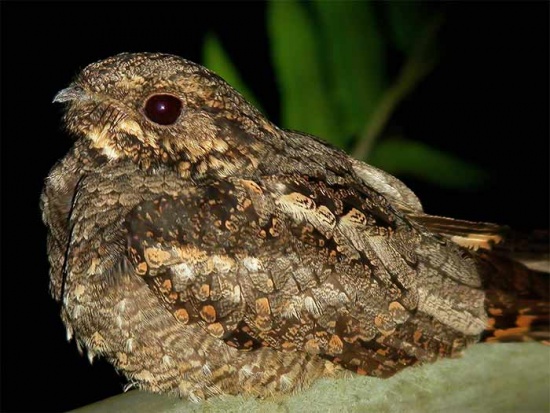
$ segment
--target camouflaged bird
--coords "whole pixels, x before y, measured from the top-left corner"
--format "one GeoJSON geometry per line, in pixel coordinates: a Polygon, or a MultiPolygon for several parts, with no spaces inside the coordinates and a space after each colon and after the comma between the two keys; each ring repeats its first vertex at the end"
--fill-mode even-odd
{"type": "Polygon", "coordinates": [[[262,397],[301,389],[319,377],[337,375],[346,370],[384,378],[416,363],[459,354],[469,344],[484,338],[494,340],[548,337],[534,322],[548,316],[547,280],[517,264],[508,275],[491,276],[500,261],[506,268],[509,261],[489,259],[488,247],[501,239],[501,228],[490,224],[477,224],[425,215],[415,194],[396,178],[357,160],[311,136],[277,128],[216,74],[194,63],[172,55],[143,53],[119,55],[87,66],[70,86],[59,93],[54,101],[66,103],[66,128],[78,138],[70,152],[50,171],[41,200],[43,218],[49,230],[48,243],[52,296],[62,304],[62,318],[69,334],[92,358],[103,355],[137,387],[157,392],[171,392],[195,401],[219,394],[249,394],[262,397]]]}

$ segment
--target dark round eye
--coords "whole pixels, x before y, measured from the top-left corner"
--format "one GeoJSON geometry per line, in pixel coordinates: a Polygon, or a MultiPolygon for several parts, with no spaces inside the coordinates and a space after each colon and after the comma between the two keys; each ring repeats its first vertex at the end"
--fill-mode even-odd
{"type": "Polygon", "coordinates": [[[181,100],[171,95],[164,94],[152,95],[147,101],[146,100],[144,111],[147,117],[153,122],[163,125],[170,125],[176,122],[182,111],[182,104],[181,100]]]}

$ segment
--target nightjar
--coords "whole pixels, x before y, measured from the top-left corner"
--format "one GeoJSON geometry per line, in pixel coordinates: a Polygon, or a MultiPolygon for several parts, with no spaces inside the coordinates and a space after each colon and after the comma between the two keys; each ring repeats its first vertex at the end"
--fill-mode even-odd
{"type": "Polygon", "coordinates": [[[458,355],[467,345],[482,340],[546,339],[548,335],[548,278],[489,250],[504,237],[502,227],[426,215],[414,193],[395,177],[355,159],[307,134],[277,128],[217,75],[194,63],[172,55],[153,53],[124,53],[87,66],[54,100],[66,104],[65,125],[76,140],[68,154],[50,171],[40,202],[47,227],[52,296],[61,303],[61,315],[69,334],[90,357],[104,356],[137,387],[156,392],[171,392],[195,401],[219,394],[252,394],[260,397],[302,389],[317,378],[349,371],[386,378],[409,365],[458,355]]]}

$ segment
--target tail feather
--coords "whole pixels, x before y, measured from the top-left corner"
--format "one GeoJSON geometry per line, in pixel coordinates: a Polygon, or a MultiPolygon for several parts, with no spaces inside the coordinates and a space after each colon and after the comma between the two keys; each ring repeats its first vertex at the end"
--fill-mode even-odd
{"type": "Polygon", "coordinates": [[[531,270],[523,265],[504,256],[489,252],[481,252],[479,256],[484,278],[484,288],[486,292],[486,306],[489,317],[488,327],[482,337],[482,341],[490,342],[531,341],[537,341],[550,342],[550,307],[549,303],[550,287],[550,277],[548,273],[531,270]]]}
{"type": "Polygon", "coordinates": [[[462,247],[474,250],[482,249],[491,250],[497,244],[503,242],[509,231],[508,227],[498,225],[490,223],[468,221],[420,213],[407,214],[412,220],[421,224],[431,231],[446,237],[462,247]]]}
{"type": "Polygon", "coordinates": [[[543,230],[528,232],[514,231],[507,227],[489,223],[473,222],[429,215],[421,213],[414,213],[409,215],[413,220],[421,224],[431,231],[448,238],[460,246],[470,249],[477,256],[486,296],[486,306],[489,317],[487,328],[480,339],[486,342],[539,341],[550,345],[550,243],[549,231],[543,230]]]}
{"type": "Polygon", "coordinates": [[[508,227],[490,223],[468,221],[419,213],[412,213],[407,216],[432,231],[448,238],[460,246],[473,250],[491,250],[523,264],[533,270],[550,273],[550,232],[546,230],[539,230],[524,232],[512,230],[508,227]]]}
{"type": "Polygon", "coordinates": [[[495,246],[494,251],[499,254],[521,263],[530,269],[536,271],[550,273],[550,234],[548,230],[538,230],[529,232],[509,231],[503,242],[495,246]]]}

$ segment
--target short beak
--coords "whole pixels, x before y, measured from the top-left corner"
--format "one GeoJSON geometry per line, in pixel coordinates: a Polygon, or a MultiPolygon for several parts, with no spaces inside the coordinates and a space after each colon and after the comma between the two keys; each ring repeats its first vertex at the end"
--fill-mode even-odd
{"type": "Polygon", "coordinates": [[[53,103],[62,103],[83,98],[85,96],[85,92],[80,86],[72,85],[64,89],[63,89],[56,94],[53,100],[53,103]]]}

